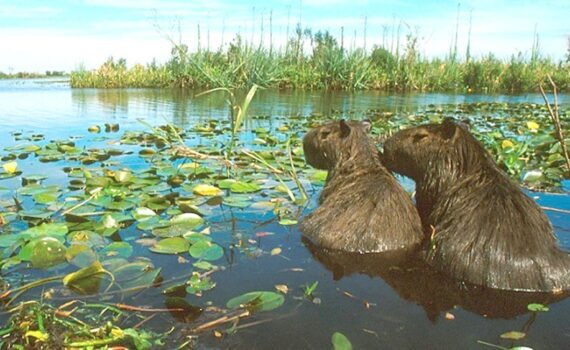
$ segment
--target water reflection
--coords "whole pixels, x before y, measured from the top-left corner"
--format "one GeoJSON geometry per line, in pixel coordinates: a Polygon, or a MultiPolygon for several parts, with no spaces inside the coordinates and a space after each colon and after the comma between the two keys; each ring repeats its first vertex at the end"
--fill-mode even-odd
{"type": "Polygon", "coordinates": [[[527,308],[528,304],[539,303],[546,305],[560,301],[568,297],[570,293],[560,294],[504,291],[484,288],[477,286],[464,284],[441,274],[433,270],[412,252],[394,252],[374,254],[358,254],[327,250],[317,247],[307,240],[303,240],[313,257],[318,261],[328,270],[332,272],[334,280],[340,280],[353,274],[362,274],[382,279],[396,291],[401,298],[419,305],[423,308],[428,319],[435,323],[441,315],[457,306],[490,319],[510,319],[530,312],[527,308]]]}

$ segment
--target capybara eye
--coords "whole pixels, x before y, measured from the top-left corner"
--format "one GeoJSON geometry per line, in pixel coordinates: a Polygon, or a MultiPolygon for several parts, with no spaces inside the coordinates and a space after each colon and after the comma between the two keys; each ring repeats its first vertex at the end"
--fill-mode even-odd
{"type": "Polygon", "coordinates": [[[330,133],[331,132],[325,131],[321,132],[321,135],[320,135],[322,139],[323,139],[327,138],[330,133]]]}
{"type": "Polygon", "coordinates": [[[413,136],[413,142],[417,142],[426,137],[428,136],[425,134],[417,134],[413,136]]]}

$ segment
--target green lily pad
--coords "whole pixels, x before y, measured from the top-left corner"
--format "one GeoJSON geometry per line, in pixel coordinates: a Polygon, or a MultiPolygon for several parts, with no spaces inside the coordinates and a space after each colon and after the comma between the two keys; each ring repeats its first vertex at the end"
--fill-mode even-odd
{"type": "Polygon", "coordinates": [[[549,311],[549,308],[546,306],[542,304],[536,303],[532,303],[527,305],[527,309],[530,311],[537,312],[545,312],[549,311]]]}
{"type": "Polygon", "coordinates": [[[279,221],[279,224],[284,226],[295,225],[299,222],[298,221],[294,219],[292,219],[284,218],[279,221]]]}
{"type": "Polygon", "coordinates": [[[167,254],[177,254],[185,252],[189,249],[190,243],[185,239],[181,237],[171,237],[163,239],[156,243],[153,247],[149,248],[152,251],[156,253],[167,254]]]}
{"type": "Polygon", "coordinates": [[[336,350],[352,350],[352,345],[351,343],[345,335],[339,332],[335,332],[331,337],[331,341],[333,345],[333,349],[336,350]]]}
{"type": "Polygon", "coordinates": [[[215,287],[215,283],[211,281],[210,277],[206,276],[201,278],[197,273],[194,273],[191,278],[187,281],[186,292],[190,294],[197,294],[203,291],[209,290],[215,287]]]}
{"type": "Polygon", "coordinates": [[[501,338],[505,339],[514,340],[518,340],[523,339],[526,335],[525,333],[517,331],[510,331],[500,335],[501,338]]]}
{"type": "Polygon", "coordinates": [[[206,240],[201,240],[191,245],[189,251],[190,255],[196,259],[200,259],[212,261],[216,260],[222,257],[224,253],[223,248],[216,244],[206,240]]]}
{"type": "Polygon", "coordinates": [[[132,255],[133,247],[129,243],[125,242],[113,242],[105,247],[105,248],[101,250],[100,254],[104,256],[111,257],[122,257],[126,258],[132,255]]]}
{"type": "Polygon", "coordinates": [[[76,284],[77,284],[82,280],[91,278],[95,275],[105,273],[105,270],[99,261],[96,261],[91,265],[74,272],[67,275],[63,278],[63,284],[66,286],[71,287],[76,284]]]}
{"type": "Polygon", "coordinates": [[[223,194],[223,191],[219,188],[218,187],[206,184],[197,184],[192,190],[193,193],[198,195],[205,196],[219,196],[223,194]]]}
{"type": "Polygon", "coordinates": [[[281,306],[284,302],[284,296],[278,293],[269,291],[255,291],[253,292],[249,292],[229,300],[226,305],[228,308],[235,309],[239,307],[244,307],[254,312],[263,311],[267,311],[272,310],[281,306]]]}
{"type": "Polygon", "coordinates": [[[33,267],[38,268],[48,268],[57,265],[66,261],[65,256],[65,246],[58,240],[52,237],[42,237],[35,242],[31,252],[30,261],[33,267]]]}
{"type": "Polygon", "coordinates": [[[257,192],[261,190],[261,188],[258,184],[254,183],[250,183],[237,181],[238,182],[233,183],[230,188],[231,192],[238,193],[252,193],[257,192]]]}

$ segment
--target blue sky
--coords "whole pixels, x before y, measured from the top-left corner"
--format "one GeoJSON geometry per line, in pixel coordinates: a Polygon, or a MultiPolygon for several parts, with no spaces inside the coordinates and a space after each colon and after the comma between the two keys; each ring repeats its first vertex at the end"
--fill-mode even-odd
{"type": "MultiPolygon", "coordinates": [[[[378,1],[356,0],[249,1],[237,0],[164,0],[0,0],[0,71],[21,71],[72,70],[82,64],[89,68],[96,68],[109,56],[126,58],[129,64],[150,62],[154,58],[161,62],[167,60],[170,53],[170,45],[164,35],[182,39],[192,49],[196,48],[198,23],[201,29],[201,41],[203,46],[218,47],[222,41],[228,42],[238,31],[246,39],[258,42],[262,37],[261,24],[264,23],[263,42],[269,43],[269,16],[272,12],[273,43],[277,46],[284,44],[288,25],[291,32],[298,21],[313,30],[328,30],[339,39],[342,27],[345,35],[345,45],[363,46],[365,17],[367,23],[366,44],[369,49],[373,44],[391,43],[392,34],[400,24],[402,41],[409,30],[418,35],[420,51],[429,56],[443,56],[448,52],[454,36],[458,2],[423,0],[406,1],[382,0],[378,1]]],[[[564,57],[567,50],[567,39],[570,34],[570,0],[537,1],[519,0],[498,1],[484,0],[468,0],[460,2],[459,23],[459,50],[463,54],[467,41],[470,12],[472,16],[471,44],[473,54],[479,55],[491,52],[502,58],[520,52],[529,55],[535,26],[539,32],[541,52],[557,59],[564,57]]]]}

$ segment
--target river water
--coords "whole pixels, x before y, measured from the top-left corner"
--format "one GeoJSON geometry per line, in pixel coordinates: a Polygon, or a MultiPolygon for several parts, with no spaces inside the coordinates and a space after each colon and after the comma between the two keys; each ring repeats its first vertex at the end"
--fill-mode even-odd
{"type": "MultiPolygon", "coordinates": [[[[422,273],[395,272],[386,267],[390,262],[380,258],[360,259],[324,255],[304,244],[296,227],[284,227],[262,215],[236,211],[229,213],[218,213],[210,219],[229,236],[248,231],[276,233],[259,242],[262,248],[281,246],[284,258],[257,257],[239,257],[214,279],[218,285],[198,300],[188,297],[189,302],[202,304],[206,301],[222,305],[231,297],[253,290],[272,290],[276,284],[286,284],[292,289],[318,280],[316,293],[319,303],[290,299],[278,312],[262,317],[263,323],[242,329],[235,334],[221,339],[207,339],[199,346],[204,348],[285,349],[319,349],[331,347],[330,337],[336,331],[344,333],[356,348],[409,349],[477,349],[486,348],[478,340],[509,347],[523,345],[538,349],[567,349],[570,342],[570,299],[552,300],[549,296],[464,289],[446,284],[448,280],[422,273]],[[534,314],[525,309],[529,302],[552,302],[549,312],[534,314]],[[501,339],[500,334],[514,330],[526,333],[525,339],[515,342],[501,339]]],[[[91,124],[120,123],[121,131],[145,129],[139,119],[154,125],[169,123],[185,128],[204,120],[227,117],[227,105],[221,93],[198,97],[194,91],[144,89],[105,90],[99,89],[72,90],[65,81],[51,80],[0,80],[0,149],[14,143],[9,133],[17,131],[41,133],[49,140],[88,135],[87,128],[91,124]]],[[[543,103],[538,94],[518,95],[387,94],[376,92],[282,92],[260,90],[256,96],[250,110],[251,115],[288,116],[340,113],[350,118],[371,109],[401,113],[411,113],[430,104],[438,105],[476,102],[543,103]]],[[[570,215],[548,211],[563,249],[570,250],[570,215]]],[[[570,211],[570,196],[566,194],[534,194],[541,205],[570,211]]],[[[165,315],[148,322],[146,326],[160,328],[165,322],[183,330],[184,324],[165,315]]],[[[21,164],[26,169],[32,168],[36,173],[50,170],[39,163],[21,164]]],[[[570,106],[570,95],[560,95],[560,104],[570,106]]],[[[253,122],[273,127],[272,117],[253,122]]],[[[170,266],[170,273],[176,273],[176,266],[170,266]]],[[[154,297],[153,302],[160,302],[160,297],[154,297]]],[[[157,263],[166,258],[159,255],[157,263]]],[[[312,195],[318,197],[318,189],[312,195]]]]}

